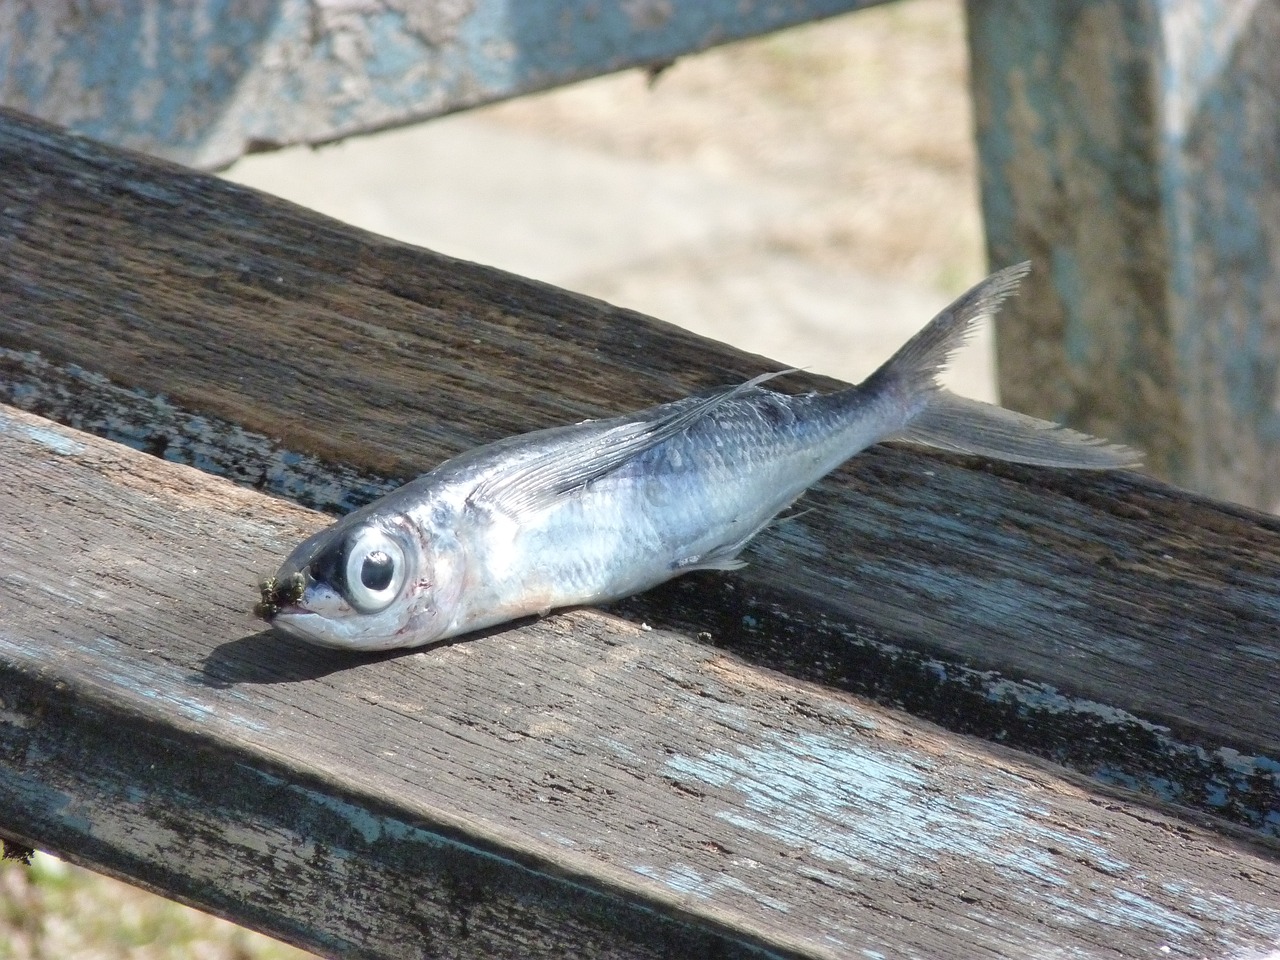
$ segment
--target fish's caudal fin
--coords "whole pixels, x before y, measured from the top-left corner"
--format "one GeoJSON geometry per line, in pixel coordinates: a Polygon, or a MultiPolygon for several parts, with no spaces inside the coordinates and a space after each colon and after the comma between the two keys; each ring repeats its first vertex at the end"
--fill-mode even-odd
{"type": "Polygon", "coordinates": [[[961,296],[941,312],[863,383],[863,388],[874,391],[885,390],[892,393],[907,405],[913,416],[928,402],[929,397],[940,390],[937,378],[980,321],[994,315],[1000,304],[1013,293],[1031,268],[1030,262],[1024,262],[995,272],[961,296]]]}

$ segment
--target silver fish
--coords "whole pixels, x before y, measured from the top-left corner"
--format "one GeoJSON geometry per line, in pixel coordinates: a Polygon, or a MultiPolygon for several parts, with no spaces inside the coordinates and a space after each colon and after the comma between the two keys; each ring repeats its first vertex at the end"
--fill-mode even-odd
{"type": "Polygon", "coordinates": [[[283,633],[325,646],[366,651],[417,646],[558,607],[602,603],[637,593],[691,570],[736,570],[746,543],[827,472],[878,440],[894,438],[1017,462],[1078,469],[1109,469],[1137,465],[1134,452],[1039,420],[954,395],[940,388],[935,378],[978,320],[991,315],[1030,269],[1022,264],[999,271],[956,300],[864,382],[833,394],[783,395],[760,386],[773,372],[736,387],[666,403],[631,415],[542,430],[489,444],[462,454],[303,541],[262,589],[261,615],[283,633]]]}

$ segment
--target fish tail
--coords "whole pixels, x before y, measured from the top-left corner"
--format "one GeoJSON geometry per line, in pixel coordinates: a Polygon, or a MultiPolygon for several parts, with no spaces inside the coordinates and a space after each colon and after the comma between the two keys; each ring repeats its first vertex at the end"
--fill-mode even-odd
{"type": "Polygon", "coordinates": [[[1123,445],[1113,443],[1046,421],[989,404],[956,395],[944,390],[938,390],[923,411],[900,433],[892,438],[954,452],[1031,465],[1071,469],[1104,470],[1139,467],[1142,463],[1141,453],[1123,445]]]}
{"type": "Polygon", "coordinates": [[[927,403],[930,397],[941,390],[936,378],[967,340],[979,322],[994,315],[1000,304],[1014,292],[1032,267],[1029,261],[1005,268],[993,274],[962,295],[942,311],[864,382],[863,387],[869,391],[887,390],[917,409],[927,403]]]}
{"type": "Polygon", "coordinates": [[[891,437],[954,452],[1040,466],[1075,469],[1115,469],[1141,465],[1139,452],[1036,418],[953,394],[939,386],[937,378],[980,321],[994,315],[1002,302],[1013,293],[1030,269],[1029,261],[996,272],[954,301],[908,342],[863,384],[862,389],[885,392],[896,398],[907,416],[905,426],[891,437]]]}

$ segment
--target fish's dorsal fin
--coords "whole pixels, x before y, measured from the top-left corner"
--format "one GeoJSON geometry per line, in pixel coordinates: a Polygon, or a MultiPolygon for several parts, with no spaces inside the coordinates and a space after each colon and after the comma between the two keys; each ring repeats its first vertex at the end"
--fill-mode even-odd
{"type": "Polygon", "coordinates": [[[547,507],[616,470],[628,462],[679,434],[726,402],[745,394],[764,382],[795,370],[787,369],[760,375],[742,384],[721,390],[692,405],[684,406],[656,419],[624,422],[601,432],[593,439],[551,450],[531,458],[515,468],[481,482],[467,498],[468,502],[490,506],[513,516],[547,507]]]}

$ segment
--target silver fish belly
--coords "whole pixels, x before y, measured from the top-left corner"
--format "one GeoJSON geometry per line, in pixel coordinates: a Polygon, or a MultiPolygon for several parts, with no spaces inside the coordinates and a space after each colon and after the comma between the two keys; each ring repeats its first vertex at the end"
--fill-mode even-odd
{"type": "Polygon", "coordinates": [[[631,595],[691,570],[734,569],[747,542],[818,479],[867,446],[890,437],[1021,462],[1085,469],[1107,469],[1137,464],[1133,452],[1031,418],[948,394],[935,379],[973,324],[992,313],[1028,271],[1024,263],[996,273],[954,302],[862,384],[836,393],[790,396],[759,386],[774,373],[710,395],[686,398],[623,417],[543,430],[493,443],[462,454],[302,542],[263,588],[259,612],[281,632],[324,646],[363,650],[417,646],[558,607],[600,603],[631,595]]]}

